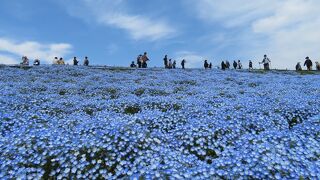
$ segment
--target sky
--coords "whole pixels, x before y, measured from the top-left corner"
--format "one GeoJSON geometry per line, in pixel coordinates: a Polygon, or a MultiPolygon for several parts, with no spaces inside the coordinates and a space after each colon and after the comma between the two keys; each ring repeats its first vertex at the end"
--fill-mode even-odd
{"type": "Polygon", "coordinates": [[[62,57],[68,62],[75,56],[82,62],[84,57],[88,56],[91,64],[115,66],[129,66],[132,61],[136,60],[137,55],[147,52],[150,60],[149,67],[163,66],[163,58],[165,54],[180,64],[181,59],[187,59],[186,67],[202,67],[205,58],[216,67],[224,60],[241,60],[244,66],[248,66],[248,60],[254,61],[254,67],[258,68],[264,54],[269,56],[272,68],[285,69],[293,69],[297,62],[303,62],[307,55],[314,61],[320,61],[320,0],[314,0],[214,0],[75,0],[0,0],[0,64],[14,64],[21,61],[21,56],[28,56],[31,60],[38,58],[44,63],[50,64],[55,56],[62,57]]]}

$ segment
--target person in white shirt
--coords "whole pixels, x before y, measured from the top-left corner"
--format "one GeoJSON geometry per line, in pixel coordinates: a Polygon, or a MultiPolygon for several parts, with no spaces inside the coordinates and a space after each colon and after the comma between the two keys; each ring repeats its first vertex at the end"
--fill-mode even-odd
{"type": "Polygon", "coordinates": [[[270,60],[267,56],[268,55],[264,55],[264,57],[263,61],[258,64],[263,64],[264,66],[264,70],[270,70],[270,65],[271,61],[270,60]]]}
{"type": "Polygon", "coordinates": [[[58,64],[58,57],[55,57],[53,61],[53,64],[56,65],[58,64]]]}

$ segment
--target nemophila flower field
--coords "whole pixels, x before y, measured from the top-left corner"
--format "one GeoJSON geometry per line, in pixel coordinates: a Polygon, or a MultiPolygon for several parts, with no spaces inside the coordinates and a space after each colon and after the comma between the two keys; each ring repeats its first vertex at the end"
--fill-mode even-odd
{"type": "Polygon", "coordinates": [[[205,179],[210,178],[233,179],[264,178],[287,179],[320,179],[320,75],[301,75],[294,72],[270,72],[266,73],[241,71],[197,70],[175,70],[153,69],[138,70],[122,69],[105,69],[65,66],[53,66],[25,69],[0,67],[0,87],[1,91],[0,102],[0,179],[38,179],[58,178],[97,179],[140,178],[205,179]]]}

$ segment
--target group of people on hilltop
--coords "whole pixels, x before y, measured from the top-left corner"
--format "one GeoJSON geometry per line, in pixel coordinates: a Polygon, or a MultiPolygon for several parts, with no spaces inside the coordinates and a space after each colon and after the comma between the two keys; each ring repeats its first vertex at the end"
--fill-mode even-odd
{"type": "MultiPolygon", "coordinates": [[[[313,64],[312,60],[308,57],[305,58],[304,66],[306,66],[308,71],[311,71],[312,69],[313,64]]],[[[302,69],[300,62],[298,62],[295,68],[296,68],[297,71],[301,71],[302,69]]],[[[320,66],[319,62],[315,62],[316,68],[316,70],[320,71],[320,66]]]]}
{"type": "MultiPolygon", "coordinates": [[[[29,66],[29,60],[27,56],[22,56],[22,62],[20,64],[22,65],[29,66]]],[[[34,66],[39,66],[40,64],[40,60],[39,59],[35,59],[33,63],[34,66]]]]}
{"type": "Polygon", "coordinates": [[[212,63],[210,63],[212,62],[208,63],[208,60],[204,60],[204,68],[207,69],[212,69],[212,63]]]}
{"type": "MultiPolygon", "coordinates": [[[[63,58],[61,56],[58,60],[58,57],[55,57],[53,61],[53,64],[56,65],[65,65],[65,62],[63,58]]],[[[83,65],[85,66],[89,66],[89,62],[88,57],[85,57],[84,62],[83,60],[83,65]]],[[[77,60],[77,57],[74,57],[73,60],[73,65],[77,66],[79,64],[79,60],[77,60]]]]}
{"type": "MultiPolygon", "coordinates": [[[[86,56],[83,62],[84,67],[85,66],[89,66],[89,61],[87,56],[86,56]]],[[[77,59],[77,57],[74,57],[73,61],[73,65],[77,66],[79,62],[77,59]]]]}
{"type": "MultiPolygon", "coordinates": [[[[264,57],[261,63],[260,61],[259,64],[263,64],[264,66],[264,70],[270,70],[270,65],[271,61],[270,60],[267,56],[268,55],[264,55],[264,57]]],[[[230,69],[230,64],[228,60],[224,61],[222,61],[221,64],[221,69],[223,70],[230,69]]],[[[233,68],[236,69],[241,69],[243,68],[242,64],[240,60],[236,61],[234,61],[233,64],[233,68]]],[[[253,70],[253,63],[250,59],[249,62],[249,70],[253,70]]],[[[206,68],[208,64],[207,65],[207,60],[204,61],[204,66],[206,70],[208,68],[206,68]]]]}
{"type": "MultiPolygon", "coordinates": [[[[271,61],[270,60],[267,56],[268,55],[264,55],[264,58],[261,63],[260,61],[259,64],[263,64],[264,66],[264,70],[270,70],[270,65],[271,61]]],[[[223,70],[230,69],[230,64],[228,60],[224,61],[221,62],[221,67],[219,67],[223,70]]],[[[233,61],[233,68],[236,69],[241,69],[243,68],[242,64],[240,60],[236,61],[233,61]]],[[[212,66],[211,62],[210,65],[206,59],[204,62],[204,68],[207,69],[211,69],[212,66]]],[[[253,63],[250,59],[249,61],[249,70],[252,70],[253,68],[253,63]]]]}
{"type": "MultiPolygon", "coordinates": [[[[58,60],[58,57],[55,57],[53,61],[53,64],[56,65],[64,65],[66,64],[63,58],[61,56],[58,60]]],[[[27,56],[23,56],[22,58],[22,62],[20,64],[25,66],[29,66],[29,60],[27,56]]],[[[85,66],[89,66],[89,61],[88,57],[85,57],[83,64],[85,66]]],[[[40,65],[40,61],[39,59],[35,59],[33,63],[34,66],[38,66],[40,65]]],[[[78,62],[77,57],[74,57],[73,60],[73,65],[75,65],[75,66],[79,64],[79,60],[78,62]]]]}
{"type": "MultiPolygon", "coordinates": [[[[168,59],[168,57],[166,54],[165,57],[163,59],[164,63],[164,67],[167,69],[176,69],[176,60],[168,59]]],[[[184,69],[185,69],[186,60],[184,58],[181,62],[181,68],[184,69]]]]}
{"type": "Polygon", "coordinates": [[[133,60],[131,64],[130,67],[135,68],[135,67],[142,68],[147,68],[148,66],[147,62],[150,61],[150,60],[147,55],[147,52],[144,52],[143,56],[142,54],[138,55],[137,59],[136,60],[137,66],[133,60]]]}

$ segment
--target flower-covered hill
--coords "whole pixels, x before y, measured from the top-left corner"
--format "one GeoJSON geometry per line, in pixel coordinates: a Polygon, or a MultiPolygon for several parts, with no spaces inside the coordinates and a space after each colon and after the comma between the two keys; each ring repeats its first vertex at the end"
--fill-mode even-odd
{"type": "Polygon", "coordinates": [[[92,68],[65,66],[54,66],[50,67],[37,67],[26,69],[0,67],[0,179],[38,179],[58,178],[96,179],[141,178],[206,179],[210,178],[237,179],[259,178],[294,179],[301,178],[320,179],[320,75],[300,75],[293,72],[270,72],[266,73],[241,71],[197,70],[180,70],[146,69],[141,70],[92,68]]]}

